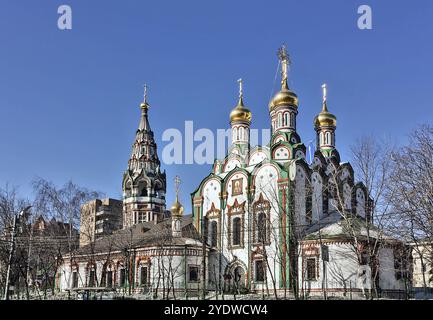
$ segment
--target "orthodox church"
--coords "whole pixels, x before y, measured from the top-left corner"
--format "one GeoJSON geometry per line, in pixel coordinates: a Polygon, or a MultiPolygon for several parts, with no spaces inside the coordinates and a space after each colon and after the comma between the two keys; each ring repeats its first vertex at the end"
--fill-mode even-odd
{"type": "MultiPolygon", "coordinates": [[[[64,256],[57,283],[60,290],[77,290],[85,288],[110,288],[162,297],[207,293],[263,293],[288,296],[292,294],[313,295],[324,292],[344,295],[363,292],[374,287],[389,293],[403,291],[404,282],[395,271],[394,245],[392,239],[382,240],[377,250],[375,263],[363,259],[362,248],[368,240],[362,226],[369,222],[371,202],[363,184],[355,182],[353,169],[349,163],[342,163],[336,147],[337,117],[330,112],[325,84],[321,110],[313,121],[317,147],[310,165],[306,160],[306,147],[296,129],[299,106],[298,96],[288,87],[289,58],[284,48],[278,52],[282,69],[281,88],[271,100],[268,106],[272,133],[269,145],[250,147],[250,133],[252,113],[245,104],[241,80],[238,103],[230,113],[231,145],[224,159],[215,160],[212,170],[191,195],[193,215],[186,215],[178,197],[180,180],[176,178],[176,200],[170,210],[166,210],[165,196],[167,186],[166,173],[161,171],[155,140],[148,119],[149,106],[145,89],[144,101],[140,104],[141,116],[127,169],[123,175],[123,200],[99,200],[83,206],[80,233],[80,248],[64,256]],[[348,226],[347,220],[360,222],[356,236],[348,226]],[[85,239],[87,229],[91,235],[85,239]]],[[[376,235],[373,227],[368,236],[376,235]]]]}
{"type": "MultiPolygon", "coordinates": [[[[376,263],[366,260],[362,248],[368,240],[363,226],[370,225],[370,214],[371,200],[363,183],[355,183],[353,167],[348,163],[342,163],[336,147],[337,117],[329,111],[326,85],[322,85],[323,93],[322,108],[312,123],[316,132],[316,151],[311,164],[306,162],[306,147],[296,129],[299,106],[298,96],[288,87],[288,72],[289,58],[284,47],[279,50],[279,57],[282,68],[281,88],[270,101],[268,106],[272,133],[269,145],[252,147],[248,142],[253,113],[245,105],[241,79],[238,103],[230,113],[231,145],[225,158],[215,161],[211,172],[192,194],[193,221],[195,228],[207,242],[209,253],[207,265],[209,286],[218,289],[227,285],[239,291],[252,292],[298,293],[303,295],[327,293],[344,294],[351,292],[364,292],[375,287],[383,293],[391,294],[403,289],[403,281],[394,271],[394,255],[393,240],[379,242],[376,263]],[[357,232],[347,226],[349,221],[359,221],[357,232]]],[[[370,230],[369,236],[374,238],[375,231],[370,230]]]]}

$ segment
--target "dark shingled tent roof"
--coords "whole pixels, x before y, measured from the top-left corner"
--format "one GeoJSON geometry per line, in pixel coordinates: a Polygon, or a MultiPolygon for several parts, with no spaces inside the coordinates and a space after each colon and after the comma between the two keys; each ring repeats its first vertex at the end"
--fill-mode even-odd
{"type": "Polygon", "coordinates": [[[117,230],[111,234],[96,240],[95,242],[79,248],[75,255],[104,253],[109,251],[114,252],[143,247],[167,245],[200,245],[199,239],[199,235],[192,223],[192,215],[188,215],[183,217],[181,221],[182,237],[173,239],[171,229],[171,219],[165,220],[157,224],[146,222],[140,223],[126,229],[117,230]]]}

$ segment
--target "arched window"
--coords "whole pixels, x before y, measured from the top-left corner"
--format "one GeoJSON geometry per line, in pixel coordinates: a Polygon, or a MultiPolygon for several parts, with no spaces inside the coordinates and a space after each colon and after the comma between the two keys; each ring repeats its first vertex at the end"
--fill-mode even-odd
{"type": "Polygon", "coordinates": [[[326,132],[326,144],[332,144],[331,138],[331,134],[330,132],[326,132]]]}
{"type": "Polygon", "coordinates": [[[282,115],[280,112],[278,115],[278,127],[281,127],[282,125],[282,115]]]}
{"type": "Polygon", "coordinates": [[[237,127],[233,128],[233,140],[236,140],[237,138],[237,133],[238,135],[237,130],[237,128],[235,128],[237,127]]]}
{"type": "Polygon", "coordinates": [[[259,212],[257,215],[257,239],[259,243],[263,243],[267,242],[266,225],[266,217],[264,212],[259,212]]]}
{"type": "Polygon", "coordinates": [[[140,272],[140,285],[146,287],[148,284],[148,266],[146,265],[141,265],[140,272]]]}
{"type": "Polygon", "coordinates": [[[270,212],[271,207],[270,202],[264,199],[263,194],[260,194],[259,198],[253,205],[253,242],[257,244],[269,244],[269,235],[270,229],[269,231],[270,224],[269,220],[270,212]]]}
{"type": "Polygon", "coordinates": [[[130,197],[131,195],[132,188],[130,187],[132,186],[131,181],[127,181],[125,184],[125,195],[126,197],[130,197]]]}
{"type": "Polygon", "coordinates": [[[96,267],[94,264],[90,264],[88,267],[88,287],[93,287],[97,286],[96,271],[96,267]]]}
{"type": "Polygon", "coordinates": [[[239,129],[239,140],[243,140],[244,138],[244,129],[245,128],[241,127],[239,129]]]}
{"type": "Polygon", "coordinates": [[[79,271],[79,267],[78,265],[74,265],[72,269],[72,281],[71,288],[78,288],[79,271]]]}
{"type": "Polygon", "coordinates": [[[324,136],[323,132],[320,132],[319,137],[320,145],[323,145],[324,143],[324,136]]]}
{"type": "Polygon", "coordinates": [[[241,245],[241,218],[237,217],[233,219],[233,238],[232,243],[234,246],[239,245],[241,245]]]}
{"type": "Polygon", "coordinates": [[[113,285],[113,269],[111,265],[112,264],[106,263],[103,268],[103,271],[101,277],[101,286],[105,285],[106,287],[111,288],[113,285]]]}
{"type": "Polygon", "coordinates": [[[284,126],[290,126],[290,115],[287,111],[285,114],[284,112],[284,126]]]}
{"type": "Polygon", "coordinates": [[[147,182],[143,181],[138,182],[141,184],[141,190],[139,196],[143,197],[148,196],[147,182]]]}
{"type": "Polygon", "coordinates": [[[126,283],[126,271],[124,267],[122,266],[119,271],[119,285],[120,287],[124,287],[126,283]]]}

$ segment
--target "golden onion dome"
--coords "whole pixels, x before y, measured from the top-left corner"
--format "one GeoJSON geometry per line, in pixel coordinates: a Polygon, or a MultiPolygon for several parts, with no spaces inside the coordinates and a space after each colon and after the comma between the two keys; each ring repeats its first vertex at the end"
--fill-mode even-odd
{"type": "Polygon", "coordinates": [[[230,115],[230,122],[232,122],[241,121],[250,123],[252,118],[252,114],[251,111],[244,106],[242,96],[241,96],[237,105],[231,112],[230,115]]]}
{"type": "Polygon", "coordinates": [[[337,119],[335,115],[334,115],[328,111],[326,101],[323,104],[323,106],[322,111],[315,117],[314,122],[314,126],[317,128],[324,126],[331,127],[336,127],[337,123],[337,119]]]}
{"type": "Polygon", "coordinates": [[[184,209],[181,203],[179,202],[178,197],[177,195],[175,201],[171,207],[170,212],[171,210],[172,216],[182,216],[183,214],[184,209]]]}
{"type": "Polygon", "coordinates": [[[297,108],[298,106],[298,99],[297,95],[288,88],[287,81],[283,80],[282,88],[281,89],[272,99],[269,104],[269,109],[270,113],[272,111],[279,106],[289,106],[289,105],[297,108]]]}

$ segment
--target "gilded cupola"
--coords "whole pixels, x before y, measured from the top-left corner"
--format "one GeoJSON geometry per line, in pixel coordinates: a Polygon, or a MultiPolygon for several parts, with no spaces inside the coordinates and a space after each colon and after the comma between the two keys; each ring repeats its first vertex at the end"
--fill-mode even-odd
{"type": "Polygon", "coordinates": [[[240,121],[241,122],[246,122],[249,124],[251,123],[252,115],[251,111],[244,106],[243,98],[243,94],[242,79],[238,79],[239,85],[239,98],[238,103],[232,111],[231,110],[230,117],[230,121],[231,123],[240,121]]]}
{"type": "Polygon", "coordinates": [[[314,125],[317,130],[321,127],[333,127],[335,128],[337,124],[337,120],[336,116],[329,112],[327,106],[327,87],[325,83],[324,85],[322,85],[323,92],[323,96],[322,111],[315,117],[314,121],[314,125]]]}
{"type": "Polygon", "coordinates": [[[184,207],[182,205],[179,201],[177,194],[176,197],[175,201],[171,207],[170,209],[172,216],[182,216],[184,211],[184,207]]]}
{"type": "Polygon", "coordinates": [[[179,201],[179,191],[180,179],[177,175],[175,178],[175,188],[176,196],[175,201],[171,207],[170,210],[173,218],[174,217],[180,217],[182,216],[184,211],[184,207],[182,205],[179,201]]]}

